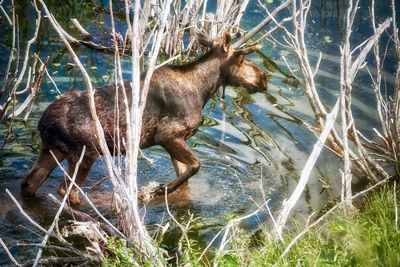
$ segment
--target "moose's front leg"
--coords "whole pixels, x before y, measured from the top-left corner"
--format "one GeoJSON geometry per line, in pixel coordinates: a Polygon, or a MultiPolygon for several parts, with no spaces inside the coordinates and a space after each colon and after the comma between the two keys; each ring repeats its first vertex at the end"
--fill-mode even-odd
{"type": "Polygon", "coordinates": [[[192,176],[197,173],[200,167],[200,163],[196,156],[192,153],[190,149],[187,145],[184,139],[166,139],[160,140],[160,137],[158,144],[162,146],[169,153],[176,172],[177,176],[173,181],[166,185],[161,185],[155,188],[151,183],[147,186],[142,188],[138,195],[139,199],[144,202],[148,202],[151,199],[156,196],[164,196],[166,188],[168,194],[173,192],[179,187],[183,184],[192,176]]]}
{"type": "MultiPolygon", "coordinates": [[[[173,192],[180,186],[187,181],[190,177],[194,175],[199,171],[200,167],[200,163],[198,159],[192,152],[186,143],[184,139],[173,139],[175,140],[170,140],[165,144],[161,144],[167,151],[170,154],[173,165],[177,174],[176,178],[166,186],[168,194],[173,192]]],[[[156,193],[160,194],[164,194],[165,188],[163,187],[156,193]]]]}
{"type": "Polygon", "coordinates": [[[173,158],[171,158],[172,163],[174,167],[177,177],[184,173],[187,169],[188,167],[189,166],[173,158]]]}

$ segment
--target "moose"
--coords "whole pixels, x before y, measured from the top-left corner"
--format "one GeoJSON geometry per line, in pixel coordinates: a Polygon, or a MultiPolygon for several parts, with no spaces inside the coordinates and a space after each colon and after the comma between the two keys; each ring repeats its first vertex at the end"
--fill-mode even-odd
{"type": "MultiPolygon", "coordinates": [[[[231,47],[232,38],[230,34],[225,32],[222,37],[212,39],[196,30],[195,37],[197,42],[201,45],[210,48],[208,52],[189,63],[181,65],[165,65],[155,70],[151,78],[147,99],[142,119],[142,126],[140,138],[140,149],[158,145],[162,146],[169,154],[177,176],[173,181],[166,185],[168,194],[174,191],[199,171],[200,165],[199,159],[192,153],[186,141],[194,135],[202,120],[202,110],[206,103],[221,86],[229,85],[244,87],[250,94],[267,90],[267,76],[259,67],[245,60],[242,56],[256,51],[258,47],[252,46],[237,50],[231,47]]],[[[46,179],[59,162],[66,159],[68,163],[68,174],[72,177],[83,147],[87,146],[75,180],[79,186],[83,184],[92,166],[98,158],[100,149],[95,133],[95,127],[89,109],[89,98],[87,92],[71,92],[63,95],[47,107],[38,123],[41,139],[41,150],[38,159],[28,174],[21,182],[21,195],[26,196],[32,196],[46,179]],[[51,150],[57,160],[52,157],[51,150]]],[[[116,100],[116,86],[107,85],[96,89],[94,97],[97,113],[105,134],[107,144],[111,152],[117,145],[115,135],[116,103],[119,109],[119,130],[123,140],[126,132],[125,105],[122,96],[122,86],[118,86],[118,100],[116,100]]],[[[69,192],[69,204],[76,205],[80,203],[78,188],[74,188],[69,192]]],[[[65,177],[58,190],[59,195],[63,197],[67,191],[69,180],[65,177]]],[[[131,89],[130,83],[124,82],[127,91],[131,89]]],[[[121,140],[120,145],[121,153],[125,153],[123,144],[121,140]]],[[[165,187],[157,191],[163,195],[165,187]]]]}

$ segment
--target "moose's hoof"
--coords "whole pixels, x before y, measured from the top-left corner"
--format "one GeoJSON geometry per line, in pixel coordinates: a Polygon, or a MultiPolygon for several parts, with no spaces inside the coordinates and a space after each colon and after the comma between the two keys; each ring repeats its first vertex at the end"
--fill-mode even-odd
{"type": "Polygon", "coordinates": [[[147,203],[154,198],[157,197],[163,196],[165,193],[165,186],[164,184],[160,184],[156,182],[151,182],[146,186],[141,188],[141,189],[138,195],[138,199],[144,203],[147,203]]]}
{"type": "Polygon", "coordinates": [[[70,194],[68,198],[68,202],[72,207],[76,207],[80,205],[80,198],[70,194]]]}
{"type": "Polygon", "coordinates": [[[166,185],[164,184],[160,184],[155,190],[155,195],[159,197],[164,196],[165,194],[166,185]]]}
{"type": "MultiPolygon", "coordinates": [[[[74,191],[71,191],[68,197],[67,202],[67,203],[73,207],[75,207],[81,204],[80,203],[79,192],[76,190],[72,190],[74,191]]],[[[61,198],[65,198],[64,197],[66,193],[66,192],[63,186],[60,186],[58,190],[58,193],[61,198]]]]}
{"type": "Polygon", "coordinates": [[[31,197],[35,195],[35,190],[33,190],[31,186],[27,183],[23,182],[21,184],[21,195],[24,197],[31,197]]]}

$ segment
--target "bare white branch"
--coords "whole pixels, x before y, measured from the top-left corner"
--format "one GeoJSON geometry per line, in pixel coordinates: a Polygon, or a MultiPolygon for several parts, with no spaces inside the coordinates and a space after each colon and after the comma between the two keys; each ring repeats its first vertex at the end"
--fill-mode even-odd
{"type": "MultiPolygon", "coordinates": [[[[42,247],[46,244],[48,239],[54,228],[58,222],[58,219],[61,214],[61,213],[68,198],[70,192],[74,184],[70,182],[70,184],[63,199],[60,207],[55,216],[51,225],[45,235],[41,243],[42,247]]],[[[83,159],[84,154],[85,154],[86,147],[84,146],[80,157],[76,165],[74,173],[71,181],[75,181],[76,176],[78,172],[79,167],[83,159]]],[[[39,261],[41,257],[43,249],[44,248],[40,247],[39,248],[33,267],[36,267],[39,263],[39,261]]]]}
{"type": "Polygon", "coordinates": [[[6,245],[0,237],[0,243],[3,248],[6,252],[8,256],[15,266],[22,266],[21,264],[17,262],[17,260],[13,257],[12,253],[11,253],[6,245]]]}
{"type": "Polygon", "coordinates": [[[333,126],[337,116],[339,109],[340,98],[339,97],[336,103],[331,112],[328,114],[327,119],[322,132],[319,138],[314,146],[313,150],[308,159],[302,171],[298,184],[295,189],[291,196],[283,205],[279,215],[276,221],[277,227],[276,234],[281,235],[289,215],[291,211],[297,202],[305,187],[308,181],[309,176],[316,161],[331,130],[333,126]]]}
{"type": "Polygon", "coordinates": [[[248,32],[242,37],[233,44],[232,45],[233,48],[238,48],[249,40],[256,34],[260,31],[268,24],[280,13],[284,10],[289,7],[292,2],[292,0],[287,0],[279,6],[265,19],[257,26],[248,32]]]}
{"type": "Polygon", "coordinates": [[[393,192],[394,203],[395,209],[395,229],[397,233],[398,231],[398,213],[397,200],[396,195],[397,197],[396,190],[396,181],[394,181],[393,192]]]}
{"type": "MultiPolygon", "coordinates": [[[[3,0],[0,2],[0,9],[3,13],[10,25],[12,26],[13,24],[12,20],[10,18],[7,13],[4,9],[2,5],[3,1],[3,0]]],[[[14,5],[14,3],[11,4],[14,5]]]]}
{"type": "Polygon", "coordinates": [[[71,19],[71,20],[75,26],[82,34],[83,35],[86,37],[90,37],[92,35],[86,31],[82,26],[77,19],[73,18],[75,19],[71,19]]]}

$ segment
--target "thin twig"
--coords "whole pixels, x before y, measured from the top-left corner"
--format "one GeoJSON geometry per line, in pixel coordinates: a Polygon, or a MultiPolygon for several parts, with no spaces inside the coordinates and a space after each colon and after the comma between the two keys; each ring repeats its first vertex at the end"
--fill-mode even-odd
{"type": "MultiPolygon", "coordinates": [[[[59,95],[61,95],[62,94],[58,88],[57,84],[55,82],[48,71],[47,67],[46,69],[45,67],[45,72],[47,76],[50,80],[58,94],[59,95]]],[[[43,64],[42,60],[38,57],[39,61],[43,64]]]]}
{"type": "MultiPolygon", "coordinates": [[[[79,257],[56,257],[52,256],[44,259],[42,259],[38,262],[43,266],[55,266],[53,265],[60,266],[86,266],[88,262],[95,265],[96,263],[99,264],[101,263],[97,261],[90,262],[90,259],[81,256],[79,257]],[[80,263],[80,265],[76,264],[80,263]]],[[[26,262],[21,266],[31,267],[34,262],[34,260],[30,260],[26,262]]]]}
{"type": "Polygon", "coordinates": [[[214,267],[218,266],[216,264],[217,260],[221,257],[221,254],[223,254],[225,246],[232,240],[235,235],[237,231],[235,227],[238,223],[251,217],[256,215],[256,214],[260,212],[259,208],[251,213],[242,217],[233,219],[224,227],[225,231],[224,235],[220,243],[220,245],[216,253],[216,255],[214,259],[214,267]]]}
{"type": "Polygon", "coordinates": [[[180,224],[172,214],[170,211],[168,203],[168,196],[167,187],[165,187],[165,196],[164,196],[166,208],[167,212],[170,217],[174,222],[180,229],[182,233],[182,235],[181,239],[184,238],[187,244],[189,250],[190,252],[190,243],[189,239],[187,235],[187,229],[180,224]]]}
{"type": "MultiPolygon", "coordinates": [[[[32,89],[31,90],[30,94],[28,95],[24,101],[13,113],[9,115],[7,119],[11,119],[11,117],[16,117],[20,114],[25,110],[27,106],[31,104],[38,92],[42,81],[43,75],[47,65],[49,57],[47,57],[45,61],[42,65],[39,71],[37,79],[35,84],[30,88],[30,84],[28,82],[27,87],[28,88],[32,89]]],[[[27,115],[29,115],[30,111],[27,111],[27,115]]]]}
{"type": "Polygon", "coordinates": [[[91,37],[91,34],[86,31],[81,25],[78,20],[74,18],[75,19],[71,19],[71,20],[75,26],[81,33],[83,35],[86,37],[91,37]]]}
{"type": "Polygon", "coordinates": [[[95,212],[105,223],[111,227],[113,231],[119,235],[121,237],[125,239],[127,239],[127,237],[116,228],[112,223],[107,220],[95,206],[93,203],[79,185],[77,185],[73,179],[69,176],[67,172],[63,167],[59,161],[57,159],[53,152],[50,149],[50,152],[57,163],[58,165],[64,173],[66,178],[77,188],[84,197],[91,207],[95,212]]]}
{"type": "Polygon", "coordinates": [[[227,227],[223,227],[212,239],[208,244],[204,250],[203,251],[199,258],[197,259],[196,264],[198,264],[207,251],[211,246],[214,242],[226,228],[227,227]]]}
{"type": "Polygon", "coordinates": [[[394,181],[394,185],[393,192],[394,198],[395,214],[395,229],[397,233],[398,230],[398,210],[397,206],[396,191],[396,181],[394,181]]]}
{"type": "Polygon", "coordinates": [[[234,48],[238,48],[249,40],[256,34],[272,21],[273,18],[275,17],[284,10],[289,7],[292,2],[292,0],[287,0],[275,9],[271,14],[271,16],[269,16],[265,19],[257,26],[248,32],[231,46],[234,48]]]}
{"type": "Polygon", "coordinates": [[[45,229],[36,222],[26,213],[18,202],[12,194],[7,188],[5,191],[7,191],[6,192],[17,207],[22,215],[33,225],[41,231],[45,233],[48,231],[45,229]]]}
{"type": "Polygon", "coordinates": [[[22,266],[21,264],[17,262],[17,261],[13,256],[6,245],[1,238],[0,236],[0,243],[3,248],[6,252],[8,256],[15,266],[22,266]]]}
{"type": "MultiPolygon", "coordinates": [[[[58,219],[66,203],[69,196],[69,194],[74,184],[70,183],[65,194],[61,204],[54,218],[52,223],[47,232],[41,243],[41,245],[45,245],[56,224],[58,223],[58,219]]],[[[86,147],[84,146],[80,157],[75,167],[74,173],[73,174],[72,181],[75,181],[78,171],[80,165],[83,159],[86,149],[86,147]]],[[[35,267],[38,265],[42,254],[43,248],[40,247],[37,254],[33,267],[35,267]]]]}
{"type": "Polygon", "coordinates": [[[17,246],[24,247],[34,247],[41,248],[46,249],[44,248],[50,249],[63,251],[67,252],[71,252],[73,253],[74,251],[68,248],[60,246],[45,244],[47,245],[44,245],[36,243],[19,243],[18,241],[17,246]]]}
{"type": "Polygon", "coordinates": [[[7,13],[4,9],[2,5],[3,1],[3,0],[0,2],[0,8],[3,13],[5,16],[10,25],[13,26],[13,23],[7,13]]]}

